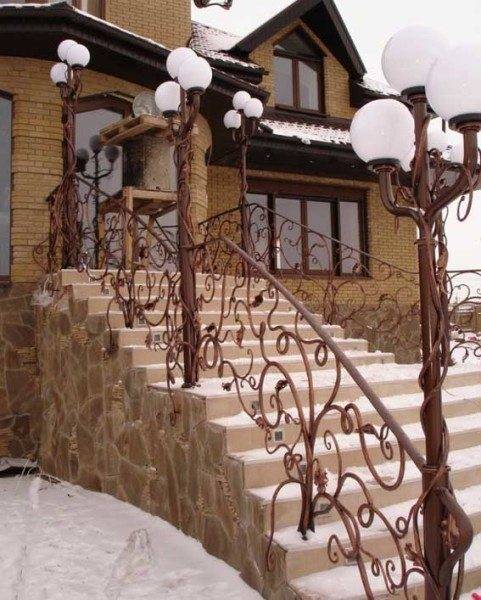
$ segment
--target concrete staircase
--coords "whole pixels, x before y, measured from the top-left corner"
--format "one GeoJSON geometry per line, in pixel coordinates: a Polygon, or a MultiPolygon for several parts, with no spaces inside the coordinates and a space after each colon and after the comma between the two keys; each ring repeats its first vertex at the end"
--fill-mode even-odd
{"type": "MultiPolygon", "coordinates": [[[[297,531],[300,508],[300,494],[297,485],[288,485],[281,491],[276,504],[274,539],[283,558],[282,566],[290,598],[351,600],[366,598],[357,565],[345,561],[341,554],[336,565],[329,556],[328,540],[335,533],[341,542],[349,545],[345,528],[335,511],[317,519],[315,531],[304,542],[297,531]]],[[[256,532],[263,545],[270,530],[272,494],[285,475],[282,451],[270,455],[265,446],[265,433],[243,412],[234,393],[224,389],[215,368],[203,373],[197,393],[205,398],[210,428],[223,438],[226,458],[237,463],[243,474],[244,506],[241,512],[247,529],[256,532]]],[[[452,480],[460,503],[472,519],[477,536],[466,560],[465,591],[481,585],[481,372],[477,365],[452,367],[445,386],[445,414],[451,435],[451,454],[452,480]]],[[[366,340],[347,339],[339,326],[326,326],[327,330],[357,366],[394,415],[419,450],[424,452],[424,436],[418,419],[422,399],[417,381],[419,365],[395,365],[392,353],[369,352],[366,340]]],[[[403,484],[391,493],[380,488],[367,467],[356,435],[345,435],[341,432],[339,418],[329,417],[320,431],[321,436],[327,428],[336,435],[342,454],[345,469],[357,474],[367,485],[374,501],[393,524],[399,516],[406,516],[420,494],[421,484],[418,469],[408,460],[403,484]]],[[[165,388],[164,354],[145,347],[148,329],[137,322],[133,330],[123,327],[122,314],[111,306],[111,318],[115,340],[124,358],[125,368],[143,371],[150,386],[165,388]]],[[[89,282],[87,275],[64,270],[58,283],[66,290],[69,301],[92,315],[104,314],[112,297],[109,287],[102,293],[100,284],[89,282]]],[[[394,566],[400,564],[391,536],[380,519],[375,518],[373,524],[362,532],[364,548],[382,559],[392,558],[394,566]]],[[[367,423],[380,426],[383,422],[351,379],[345,374],[337,398],[339,403],[355,402],[367,423]]],[[[373,435],[367,446],[373,461],[386,482],[392,482],[396,472],[396,462],[385,460],[373,435]]],[[[277,357],[299,381],[299,396],[307,408],[307,385],[302,376],[303,363],[299,356],[293,353],[277,357]]],[[[328,363],[322,372],[315,372],[317,412],[329,395],[333,378],[332,363],[328,363]]],[[[327,449],[323,439],[319,437],[315,453],[333,481],[337,466],[335,454],[327,449]]],[[[255,375],[264,365],[257,340],[247,330],[243,345],[253,353],[255,375]]],[[[292,423],[279,426],[271,443],[272,449],[281,440],[290,442],[295,439],[297,428],[292,423]]],[[[355,513],[360,504],[359,488],[347,486],[342,496],[342,504],[355,513]]],[[[277,322],[293,329],[294,312],[287,301],[282,301],[276,313],[277,322]]],[[[222,350],[241,369],[248,359],[233,342],[227,342],[222,350]]],[[[366,568],[375,598],[388,598],[382,577],[374,577],[367,561],[366,568]]],[[[217,297],[200,315],[202,326],[207,327],[217,313],[221,299],[217,297]]],[[[421,598],[422,581],[414,574],[409,580],[410,593],[418,590],[421,598]]],[[[269,299],[252,316],[257,324],[265,318],[269,299]]],[[[275,338],[273,333],[265,346],[276,356],[275,338]]],[[[257,400],[256,393],[246,394],[244,399],[247,407],[257,400]]],[[[234,331],[239,328],[232,317],[227,325],[234,331]]],[[[286,407],[294,410],[294,400],[288,397],[286,407]]],[[[399,581],[399,570],[392,573],[393,581],[399,581]]],[[[308,338],[310,326],[302,325],[308,338]]],[[[200,274],[197,285],[202,286],[204,280],[200,274]]],[[[404,591],[395,594],[404,598],[404,591]]],[[[153,332],[162,333],[160,327],[153,332]]]]}

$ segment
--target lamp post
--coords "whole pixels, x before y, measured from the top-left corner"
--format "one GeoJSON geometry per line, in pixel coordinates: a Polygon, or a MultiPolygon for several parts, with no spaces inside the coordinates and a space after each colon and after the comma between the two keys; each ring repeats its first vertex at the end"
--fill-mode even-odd
{"type": "Polygon", "coordinates": [[[50,73],[53,83],[58,86],[62,103],[62,117],[63,137],[62,142],[63,176],[57,196],[60,200],[56,207],[51,207],[55,214],[53,218],[57,220],[57,228],[60,224],[62,243],[62,268],[77,267],[81,250],[81,242],[78,224],[78,193],[75,174],[76,170],[75,125],[76,104],[81,92],[81,70],[87,66],[90,60],[90,53],[86,47],[72,40],[65,40],[58,45],[58,55],[61,61],[53,66],[50,73]]]}
{"type": "Polygon", "coordinates": [[[414,26],[402,30],[389,41],[383,53],[383,71],[390,85],[401,93],[402,101],[387,99],[373,101],[359,110],[352,122],[351,139],[354,150],[378,176],[382,203],[389,212],[397,217],[409,217],[417,225],[418,237],[419,283],[421,314],[422,366],[419,380],[424,396],[420,418],[425,435],[426,459],[423,476],[423,493],[420,502],[423,512],[424,549],[416,547],[414,559],[422,566],[426,581],[425,598],[446,600],[451,597],[451,580],[455,565],[461,561],[472,540],[472,530],[450,492],[448,457],[449,437],[443,415],[443,385],[449,365],[450,339],[446,274],[448,255],[441,212],[463,194],[471,194],[479,185],[479,157],[477,137],[481,127],[481,45],[468,44],[452,47],[442,35],[426,27],[414,26]],[[430,121],[434,114],[446,120],[452,129],[462,134],[463,152],[453,151],[450,160],[446,155],[446,137],[430,135],[430,121]],[[409,185],[401,185],[399,173],[401,164],[411,173],[409,185]]]}
{"type": "Polygon", "coordinates": [[[100,184],[102,180],[110,176],[113,172],[115,164],[120,154],[119,146],[108,145],[103,146],[99,135],[93,135],[89,141],[89,147],[92,154],[85,148],[78,149],[76,153],[76,160],[77,170],[81,172],[84,179],[92,182],[93,186],[93,216],[92,220],[94,249],[94,255],[95,265],[98,266],[99,262],[99,251],[102,240],[100,240],[99,223],[100,189],[100,184]],[[102,153],[109,166],[102,167],[102,153]],[[93,168],[90,173],[88,167],[91,160],[93,164],[93,168]]]}
{"type": "Polygon", "coordinates": [[[253,250],[250,243],[249,226],[247,215],[247,193],[248,189],[247,176],[247,154],[251,139],[258,130],[259,121],[264,111],[264,107],[261,101],[256,98],[252,98],[248,92],[240,91],[233,96],[233,108],[226,113],[224,117],[224,124],[226,128],[232,132],[234,141],[238,146],[240,150],[240,191],[239,206],[241,217],[241,246],[243,250],[249,254],[253,250]]]}
{"type": "Polygon", "coordinates": [[[183,327],[184,387],[193,387],[198,381],[198,372],[195,356],[199,331],[196,303],[194,260],[195,237],[191,211],[191,200],[190,181],[192,157],[192,133],[200,109],[201,97],[212,81],[212,71],[209,63],[190,49],[181,47],[171,52],[167,59],[167,69],[173,80],[165,82],[158,87],[155,94],[156,103],[160,111],[169,122],[171,135],[174,139],[175,149],[174,153],[177,172],[177,192],[180,294],[182,303],[183,327]]]}

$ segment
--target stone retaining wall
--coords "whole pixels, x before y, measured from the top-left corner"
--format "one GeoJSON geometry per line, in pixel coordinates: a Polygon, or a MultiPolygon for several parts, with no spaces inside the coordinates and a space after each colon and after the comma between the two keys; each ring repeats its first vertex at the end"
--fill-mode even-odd
{"type": "Polygon", "coordinates": [[[262,520],[244,494],[242,464],[226,456],[225,438],[221,429],[206,421],[206,399],[181,390],[172,398],[164,391],[147,387],[141,370],[126,371],[119,353],[106,359],[103,355],[106,321],[102,316],[86,316],[76,303],[61,310],[38,310],[38,325],[42,408],[41,466],[45,472],[93,490],[108,493],[165,519],[189,535],[200,540],[207,551],[239,570],[246,581],[266,597],[276,600],[290,600],[296,597],[285,582],[283,552],[277,548],[276,572],[265,574],[265,537],[262,531],[262,520]],[[174,404],[179,413],[173,425],[172,419],[174,404]]]}

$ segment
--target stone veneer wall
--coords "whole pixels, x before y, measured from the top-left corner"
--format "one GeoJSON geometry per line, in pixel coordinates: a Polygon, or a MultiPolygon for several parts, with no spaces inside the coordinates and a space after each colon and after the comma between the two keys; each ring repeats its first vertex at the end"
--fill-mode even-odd
{"type": "Polygon", "coordinates": [[[32,284],[15,284],[0,286],[0,456],[27,457],[31,458],[35,456],[38,444],[40,421],[39,385],[35,333],[35,319],[31,301],[32,284]]]}
{"type": "Polygon", "coordinates": [[[262,517],[244,494],[242,464],[226,457],[226,445],[222,430],[207,422],[205,398],[180,390],[172,401],[167,392],[146,386],[142,372],[138,370],[125,371],[119,354],[103,359],[106,319],[100,316],[88,316],[73,303],[63,310],[37,309],[40,368],[41,372],[42,426],[40,457],[44,472],[93,490],[108,493],[165,519],[187,534],[200,540],[208,552],[220,558],[241,572],[243,578],[266,597],[275,600],[294,600],[295,595],[285,582],[283,551],[276,547],[276,567],[273,573],[265,573],[265,538],[262,517]],[[174,403],[180,411],[174,425],[171,420],[174,403]]]}

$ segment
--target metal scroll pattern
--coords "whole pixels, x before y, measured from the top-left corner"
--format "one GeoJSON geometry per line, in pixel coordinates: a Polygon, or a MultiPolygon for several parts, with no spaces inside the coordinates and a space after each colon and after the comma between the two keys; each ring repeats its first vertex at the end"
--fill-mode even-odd
{"type": "Polygon", "coordinates": [[[260,204],[250,203],[246,208],[247,235],[243,235],[246,241],[242,245],[242,219],[237,208],[220,214],[200,224],[205,239],[223,235],[243,246],[249,255],[271,272],[293,292],[313,312],[321,316],[326,324],[338,324],[347,330],[348,335],[368,339],[372,348],[395,352],[399,362],[413,362],[419,360],[419,307],[417,282],[418,274],[398,267],[309,228],[260,204]]]}

